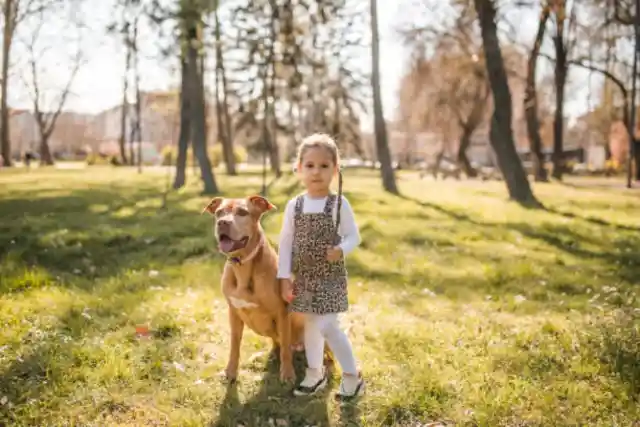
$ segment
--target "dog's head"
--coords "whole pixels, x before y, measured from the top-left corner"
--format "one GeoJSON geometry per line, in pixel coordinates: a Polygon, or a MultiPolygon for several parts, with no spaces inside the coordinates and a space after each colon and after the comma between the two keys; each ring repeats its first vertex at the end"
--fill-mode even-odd
{"type": "Polygon", "coordinates": [[[272,203],[262,196],[255,195],[244,198],[229,199],[220,197],[213,198],[203,210],[203,213],[208,211],[214,218],[214,233],[217,240],[220,251],[226,254],[229,254],[243,250],[248,244],[252,237],[256,235],[260,232],[260,218],[266,212],[276,208],[272,203]]]}

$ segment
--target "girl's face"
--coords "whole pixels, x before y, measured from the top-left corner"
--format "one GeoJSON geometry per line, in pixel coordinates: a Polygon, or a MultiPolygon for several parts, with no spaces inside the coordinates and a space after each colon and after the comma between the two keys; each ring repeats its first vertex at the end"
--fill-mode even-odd
{"type": "Polygon", "coordinates": [[[301,180],[306,188],[310,195],[324,196],[328,193],[333,177],[337,170],[332,154],[329,149],[322,147],[310,147],[305,150],[301,159],[298,169],[301,180]]]}

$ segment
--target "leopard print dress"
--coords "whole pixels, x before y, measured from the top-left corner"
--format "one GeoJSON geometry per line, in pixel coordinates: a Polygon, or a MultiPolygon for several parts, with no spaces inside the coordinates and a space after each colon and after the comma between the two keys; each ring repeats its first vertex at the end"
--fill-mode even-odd
{"type": "Polygon", "coordinates": [[[294,298],[290,305],[290,311],[318,314],[338,313],[347,311],[348,307],[347,282],[347,273],[343,255],[338,261],[332,262],[328,261],[326,253],[328,247],[339,244],[341,239],[337,232],[333,217],[333,207],[337,199],[336,194],[331,194],[327,199],[323,213],[303,213],[304,195],[298,196],[295,203],[294,220],[295,227],[292,260],[292,271],[294,275],[294,298]]]}

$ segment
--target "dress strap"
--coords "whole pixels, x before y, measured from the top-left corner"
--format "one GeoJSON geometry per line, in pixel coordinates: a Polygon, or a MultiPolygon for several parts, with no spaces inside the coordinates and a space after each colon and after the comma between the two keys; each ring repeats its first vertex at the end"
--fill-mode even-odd
{"type": "Polygon", "coordinates": [[[295,207],[294,212],[296,216],[302,213],[303,211],[304,199],[304,195],[301,194],[296,197],[295,207]]]}

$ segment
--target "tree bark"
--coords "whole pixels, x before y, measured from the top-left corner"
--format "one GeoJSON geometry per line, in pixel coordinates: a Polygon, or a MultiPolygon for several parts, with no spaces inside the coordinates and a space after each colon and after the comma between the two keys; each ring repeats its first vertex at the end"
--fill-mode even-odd
{"type": "Polygon", "coordinates": [[[237,175],[236,161],[233,146],[233,142],[227,96],[227,89],[223,54],[222,49],[220,22],[218,12],[219,3],[217,0],[214,5],[215,32],[216,46],[215,50],[216,54],[216,67],[215,86],[216,108],[216,114],[218,126],[218,137],[222,145],[223,156],[225,163],[227,175],[237,175]],[[220,92],[222,92],[222,99],[220,99],[220,92]]]}
{"type": "Polygon", "coordinates": [[[143,161],[142,156],[142,134],[141,123],[142,121],[140,83],[139,62],[138,39],[138,17],[135,18],[133,31],[132,46],[134,66],[134,75],[135,95],[136,99],[135,106],[135,113],[136,117],[135,126],[136,137],[135,140],[137,143],[137,159],[138,173],[142,173],[142,165],[143,161]]]}
{"type": "Polygon", "coordinates": [[[565,0],[558,0],[555,8],[556,26],[556,33],[553,38],[556,58],[554,74],[554,79],[556,95],[556,103],[553,132],[554,136],[553,153],[552,157],[553,165],[552,177],[561,181],[564,169],[563,140],[564,117],[563,113],[564,103],[564,93],[567,71],[567,53],[564,36],[565,23],[566,19],[565,0]]]}
{"type": "Polygon", "coordinates": [[[536,206],[540,205],[533,194],[515,147],[513,132],[511,127],[512,119],[512,104],[507,75],[505,69],[497,32],[495,5],[492,0],[474,0],[475,7],[478,14],[481,29],[483,48],[485,52],[485,63],[493,94],[494,110],[491,124],[490,137],[491,144],[496,154],[499,167],[505,179],[510,198],[523,205],[536,206]]]}
{"type": "Polygon", "coordinates": [[[188,63],[183,53],[181,60],[181,81],[180,104],[180,125],[178,145],[178,150],[176,164],[176,174],[174,179],[173,188],[178,189],[184,186],[186,182],[186,166],[187,154],[191,133],[191,119],[190,96],[191,91],[188,78],[188,63]]]}
{"type": "Polygon", "coordinates": [[[636,181],[640,181],[640,141],[636,140],[635,142],[634,140],[634,156],[635,172],[634,177],[636,181]]]}
{"type": "Polygon", "coordinates": [[[544,163],[544,157],[542,151],[542,140],[540,134],[540,125],[538,115],[537,93],[536,86],[536,73],[537,61],[544,35],[546,26],[550,13],[550,8],[548,4],[543,7],[539,21],[539,25],[533,47],[529,55],[524,106],[527,128],[534,166],[534,176],[536,181],[543,182],[548,181],[547,172],[544,163]]]}
{"type": "Polygon", "coordinates": [[[384,190],[393,194],[399,194],[394,171],[392,166],[390,150],[389,149],[386,125],[383,113],[383,109],[380,90],[379,53],[379,40],[377,10],[377,0],[370,0],[371,29],[372,37],[372,52],[371,56],[372,64],[372,74],[371,81],[373,93],[374,127],[375,131],[376,149],[377,157],[381,167],[382,182],[384,190]]]}
{"type": "Polygon", "coordinates": [[[458,111],[458,118],[462,133],[459,144],[457,156],[458,163],[465,173],[467,177],[474,178],[478,176],[478,172],[473,167],[469,161],[466,153],[470,145],[472,136],[482,120],[489,96],[491,92],[488,81],[483,81],[478,86],[474,95],[472,108],[468,115],[465,117],[458,111]]]}
{"type": "MultiPolygon", "coordinates": [[[[126,125],[128,109],[128,101],[127,97],[128,87],[128,77],[131,60],[131,52],[128,23],[125,21],[123,29],[126,53],[125,62],[125,67],[123,77],[122,108],[121,112],[120,131],[119,145],[122,164],[124,165],[128,165],[128,159],[126,151],[126,125]]],[[[123,22],[126,18],[126,8],[124,8],[123,17],[123,22]]]]}
{"type": "Polygon", "coordinates": [[[278,124],[274,106],[276,97],[275,90],[276,68],[275,70],[277,60],[275,52],[275,47],[277,40],[276,24],[279,20],[279,13],[277,1],[270,0],[272,12],[271,27],[271,39],[269,49],[268,61],[265,65],[265,72],[268,79],[268,96],[265,100],[265,118],[269,131],[268,140],[270,151],[270,163],[271,169],[277,178],[281,177],[282,173],[281,169],[280,154],[277,136],[277,132],[278,124]],[[268,68],[271,68],[271,73],[267,72],[268,68]]]}
{"type": "Polygon", "coordinates": [[[10,54],[14,28],[15,16],[17,5],[14,0],[4,0],[4,24],[2,54],[2,77],[0,99],[0,130],[1,152],[4,164],[7,167],[12,166],[11,147],[9,136],[9,125],[8,94],[10,54]]]}
{"type": "Polygon", "coordinates": [[[53,156],[52,156],[48,142],[49,138],[48,136],[41,135],[40,146],[40,164],[43,166],[50,166],[54,165],[53,156]]]}
{"type": "Polygon", "coordinates": [[[216,194],[219,192],[212,169],[211,163],[207,152],[206,145],[207,141],[206,136],[205,102],[204,95],[203,78],[199,61],[198,47],[201,42],[201,30],[198,26],[196,18],[192,16],[188,25],[188,35],[187,52],[189,79],[191,83],[192,121],[193,138],[192,142],[194,154],[198,161],[200,168],[201,177],[204,185],[203,194],[216,194]]]}
{"type": "Polygon", "coordinates": [[[466,154],[466,152],[470,144],[472,135],[475,127],[464,126],[462,130],[462,134],[460,139],[458,152],[457,155],[457,159],[460,166],[464,171],[466,176],[470,178],[475,178],[478,174],[475,168],[471,164],[466,154]]]}

